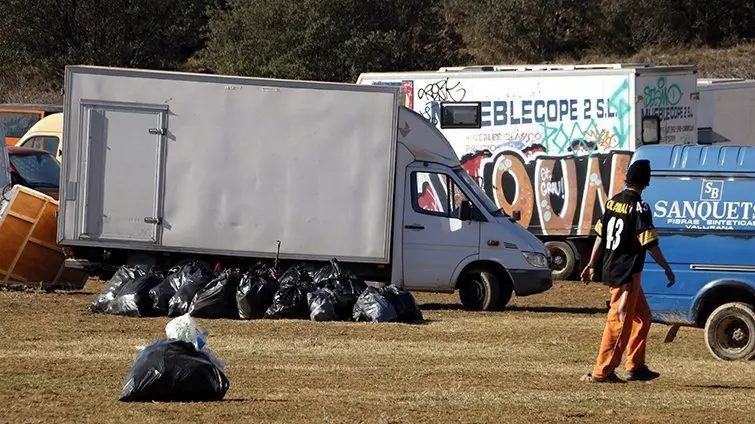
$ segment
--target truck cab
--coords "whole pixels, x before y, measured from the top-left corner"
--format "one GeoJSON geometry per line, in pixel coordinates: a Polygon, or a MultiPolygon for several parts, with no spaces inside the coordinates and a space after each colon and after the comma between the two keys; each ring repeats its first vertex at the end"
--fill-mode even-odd
{"type": "Polygon", "coordinates": [[[472,310],[499,310],[505,307],[514,293],[520,297],[542,292],[551,288],[552,281],[548,250],[540,240],[516,222],[516,217],[509,216],[491,200],[462,167],[453,149],[437,129],[420,115],[406,108],[400,108],[400,125],[412,131],[399,133],[397,159],[399,169],[405,168],[403,214],[403,223],[394,239],[403,245],[403,284],[408,289],[418,291],[459,291],[460,300],[465,307],[472,310]]]}
{"type": "Polygon", "coordinates": [[[752,194],[755,189],[755,146],[643,146],[636,151],[633,160],[646,159],[651,162],[652,173],[651,184],[641,195],[653,211],[654,224],[660,237],[661,248],[676,277],[677,283],[668,289],[663,269],[649,255],[642,276],[642,284],[655,322],[673,325],[672,329],[684,326],[703,328],[706,342],[712,355],[723,360],[743,360],[755,358],[755,224],[755,201],[752,194]]]}

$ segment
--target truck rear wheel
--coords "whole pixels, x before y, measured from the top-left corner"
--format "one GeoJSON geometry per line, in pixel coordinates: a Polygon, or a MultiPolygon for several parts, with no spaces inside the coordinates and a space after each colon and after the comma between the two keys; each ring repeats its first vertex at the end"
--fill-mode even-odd
{"type": "Polygon", "coordinates": [[[570,244],[560,241],[549,241],[544,244],[548,248],[553,259],[553,271],[552,273],[554,280],[567,280],[571,278],[576,268],[576,255],[570,244]]]}
{"type": "Polygon", "coordinates": [[[486,270],[473,270],[466,273],[459,283],[459,297],[464,308],[468,310],[481,311],[493,311],[502,309],[508,302],[511,297],[512,288],[502,283],[498,277],[493,272],[486,270]]]}
{"type": "Polygon", "coordinates": [[[749,360],[755,358],[755,312],[752,306],[746,303],[738,302],[731,302],[720,306],[713,311],[706,321],[705,330],[705,340],[709,350],[713,356],[720,360],[730,361],[737,360],[749,360]]]}

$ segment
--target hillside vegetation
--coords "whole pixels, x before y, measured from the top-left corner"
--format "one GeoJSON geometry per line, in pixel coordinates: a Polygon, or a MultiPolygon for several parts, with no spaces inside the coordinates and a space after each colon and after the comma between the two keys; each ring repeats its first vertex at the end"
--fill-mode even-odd
{"type": "Polygon", "coordinates": [[[302,0],[294,3],[263,0],[113,0],[104,3],[95,0],[3,0],[0,7],[0,102],[59,102],[65,64],[87,64],[302,79],[354,82],[361,72],[432,69],[444,66],[483,64],[647,62],[658,64],[697,64],[702,77],[727,77],[752,78],[755,70],[755,2],[734,0],[359,0],[302,0]]]}

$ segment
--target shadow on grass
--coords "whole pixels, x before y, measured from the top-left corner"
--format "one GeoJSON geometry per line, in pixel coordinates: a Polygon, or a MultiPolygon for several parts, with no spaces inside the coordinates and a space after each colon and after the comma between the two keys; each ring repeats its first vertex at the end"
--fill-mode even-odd
{"type": "Polygon", "coordinates": [[[463,306],[459,304],[432,303],[426,303],[422,304],[418,304],[419,308],[422,310],[440,311],[441,310],[464,310],[463,306]]]}
{"type": "Polygon", "coordinates": [[[233,398],[229,399],[223,399],[218,402],[225,403],[242,403],[249,402],[270,403],[285,403],[291,401],[287,399],[275,399],[253,398],[233,398]]]}
{"type": "Polygon", "coordinates": [[[608,309],[595,307],[582,307],[560,306],[510,306],[505,309],[511,311],[533,312],[554,313],[586,314],[589,315],[600,314],[604,314],[608,312],[608,309]]]}
{"type": "MultiPolygon", "coordinates": [[[[608,312],[607,308],[589,307],[552,306],[519,306],[513,305],[511,306],[507,306],[503,312],[504,313],[508,311],[531,312],[554,313],[563,313],[589,315],[604,314],[608,312]]],[[[429,303],[418,305],[423,310],[436,311],[465,310],[461,304],[429,303]]]]}
{"type": "Polygon", "coordinates": [[[724,385],[712,384],[714,385],[696,385],[684,385],[683,387],[693,388],[714,389],[726,389],[747,390],[751,390],[755,389],[755,387],[749,386],[724,385]]]}

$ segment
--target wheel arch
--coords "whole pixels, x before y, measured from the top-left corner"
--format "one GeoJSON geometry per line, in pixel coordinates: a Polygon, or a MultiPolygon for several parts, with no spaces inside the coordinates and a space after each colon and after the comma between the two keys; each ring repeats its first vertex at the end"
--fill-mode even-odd
{"type": "Polygon", "coordinates": [[[706,321],[712,312],[718,307],[724,304],[732,302],[743,302],[755,307],[755,289],[749,284],[740,280],[728,279],[721,279],[706,284],[698,293],[695,297],[690,310],[690,321],[696,323],[697,326],[704,327],[706,321]]]}
{"type": "Polygon", "coordinates": [[[513,279],[508,270],[500,263],[490,260],[474,260],[476,261],[471,261],[465,264],[460,264],[455,273],[453,279],[452,287],[454,290],[458,289],[459,282],[465,274],[474,269],[483,269],[493,271],[501,280],[501,282],[509,284],[514,290],[513,279]]]}

